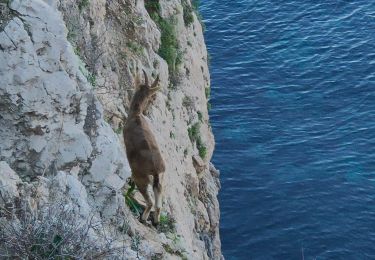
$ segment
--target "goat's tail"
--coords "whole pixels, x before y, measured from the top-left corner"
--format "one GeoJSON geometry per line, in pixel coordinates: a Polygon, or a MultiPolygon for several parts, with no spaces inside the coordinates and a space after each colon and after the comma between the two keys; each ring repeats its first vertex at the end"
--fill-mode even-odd
{"type": "Polygon", "coordinates": [[[152,177],[154,177],[153,180],[153,188],[157,188],[160,187],[160,179],[159,174],[157,174],[152,177]]]}

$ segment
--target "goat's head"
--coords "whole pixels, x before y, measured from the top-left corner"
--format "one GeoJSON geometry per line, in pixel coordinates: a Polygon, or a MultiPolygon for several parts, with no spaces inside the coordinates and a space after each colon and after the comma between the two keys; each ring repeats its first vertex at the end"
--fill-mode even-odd
{"type": "Polygon", "coordinates": [[[156,93],[160,88],[160,86],[158,86],[159,82],[159,74],[154,81],[150,87],[148,77],[145,71],[143,69],[143,72],[145,80],[144,84],[140,84],[139,79],[137,74],[135,81],[136,83],[136,91],[134,95],[131,103],[130,110],[135,113],[142,113],[145,109],[147,105],[150,100],[156,93]]]}

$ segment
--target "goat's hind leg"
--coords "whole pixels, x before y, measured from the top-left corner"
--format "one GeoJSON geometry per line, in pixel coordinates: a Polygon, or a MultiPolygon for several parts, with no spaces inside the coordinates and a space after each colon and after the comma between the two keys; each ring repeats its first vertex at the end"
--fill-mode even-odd
{"type": "Polygon", "coordinates": [[[145,182],[140,181],[136,182],[138,181],[134,178],[133,178],[138,188],[138,189],[144,198],[145,199],[146,207],[141,217],[141,222],[145,223],[146,222],[148,218],[153,205],[153,203],[150,197],[149,193],[147,189],[148,188],[148,184],[143,183],[145,182]]]}
{"type": "Polygon", "coordinates": [[[153,188],[155,200],[155,210],[154,214],[153,223],[154,225],[158,225],[160,221],[160,215],[162,204],[162,192],[163,192],[161,180],[162,174],[159,174],[154,176],[153,188]]]}

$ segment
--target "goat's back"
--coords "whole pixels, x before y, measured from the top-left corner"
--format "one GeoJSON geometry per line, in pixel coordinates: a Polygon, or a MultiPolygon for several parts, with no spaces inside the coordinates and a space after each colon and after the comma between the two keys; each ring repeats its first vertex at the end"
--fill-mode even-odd
{"type": "Polygon", "coordinates": [[[156,175],[165,171],[165,164],[158,146],[156,139],[151,130],[145,118],[141,115],[137,115],[129,118],[128,119],[123,132],[127,155],[133,174],[156,175]]]}

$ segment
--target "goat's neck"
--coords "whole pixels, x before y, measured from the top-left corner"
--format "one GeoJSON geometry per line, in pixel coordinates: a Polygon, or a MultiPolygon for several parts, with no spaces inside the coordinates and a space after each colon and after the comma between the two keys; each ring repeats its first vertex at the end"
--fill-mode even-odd
{"type": "Polygon", "coordinates": [[[141,117],[141,118],[145,117],[143,113],[145,111],[141,110],[133,111],[131,110],[128,115],[128,120],[134,118],[141,117]]]}

